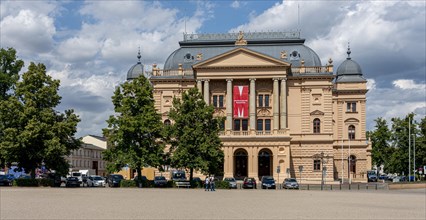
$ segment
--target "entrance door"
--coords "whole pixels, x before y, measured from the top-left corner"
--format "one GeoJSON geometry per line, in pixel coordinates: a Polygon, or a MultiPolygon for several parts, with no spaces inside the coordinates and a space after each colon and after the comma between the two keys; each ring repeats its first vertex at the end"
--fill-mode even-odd
{"type": "Polygon", "coordinates": [[[235,151],[234,156],[234,178],[237,179],[244,179],[244,177],[247,177],[248,173],[248,154],[246,150],[242,149],[239,149],[235,151]]]}
{"type": "Polygon", "coordinates": [[[272,176],[272,166],[273,162],[272,153],[270,150],[266,149],[262,149],[259,153],[258,158],[258,175],[260,179],[263,176],[272,176]]]}
{"type": "Polygon", "coordinates": [[[98,161],[93,161],[92,164],[92,169],[94,169],[97,176],[98,174],[98,161]]]}
{"type": "MultiPolygon", "coordinates": [[[[348,175],[352,175],[350,174],[354,175],[356,172],[356,161],[357,161],[355,156],[353,155],[351,155],[348,162],[349,163],[348,166],[349,170],[348,175]]],[[[349,176],[348,177],[349,179],[349,176]]]]}

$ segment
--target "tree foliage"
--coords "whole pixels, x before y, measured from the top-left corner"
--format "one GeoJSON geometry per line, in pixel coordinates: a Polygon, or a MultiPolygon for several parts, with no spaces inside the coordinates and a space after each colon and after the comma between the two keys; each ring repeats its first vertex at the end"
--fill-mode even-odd
{"type": "Polygon", "coordinates": [[[139,178],[141,175],[141,168],[148,166],[159,167],[164,151],[164,146],[162,143],[163,126],[161,121],[161,117],[155,109],[151,83],[142,75],[136,79],[124,83],[116,88],[112,100],[116,114],[109,117],[107,121],[108,127],[103,130],[104,135],[107,139],[109,148],[104,152],[104,159],[110,162],[107,168],[110,172],[118,171],[123,167],[127,165],[137,170],[139,178]]]}
{"type": "Polygon", "coordinates": [[[8,96],[8,91],[14,87],[19,78],[19,73],[21,69],[24,65],[24,63],[22,60],[18,60],[16,54],[16,50],[12,48],[8,48],[8,49],[1,48],[0,51],[0,100],[5,100],[8,96]]]}
{"type": "Polygon", "coordinates": [[[32,177],[35,178],[35,169],[42,166],[44,164],[46,168],[55,170],[59,173],[64,174],[68,172],[68,163],[64,157],[69,155],[71,150],[76,149],[80,146],[80,141],[73,137],[77,130],[76,128],[79,121],[78,116],[73,113],[73,110],[66,110],[65,113],[59,113],[54,109],[60,102],[61,97],[57,94],[60,83],[59,80],[54,80],[46,74],[46,67],[42,64],[37,64],[31,63],[27,72],[22,75],[23,80],[16,84],[16,89],[12,95],[7,99],[0,102],[0,120],[4,125],[3,136],[0,143],[0,147],[1,153],[9,164],[12,162],[16,162],[19,169],[24,169],[31,172],[32,177]]]}
{"type": "Polygon", "coordinates": [[[372,157],[375,164],[379,165],[383,164],[386,172],[404,174],[408,175],[409,171],[408,172],[409,158],[411,156],[411,165],[413,168],[414,156],[414,143],[415,147],[416,169],[426,164],[426,116],[422,119],[420,123],[414,120],[414,114],[411,113],[403,118],[396,117],[391,119],[391,129],[389,130],[386,120],[380,118],[376,119],[376,129],[370,133],[373,150],[372,157]],[[410,145],[411,145],[411,149],[409,150],[410,145]],[[409,156],[409,152],[412,154],[409,156]]]}
{"type": "Polygon", "coordinates": [[[224,155],[221,148],[222,144],[219,135],[220,126],[222,118],[214,117],[214,106],[207,106],[202,96],[195,87],[182,94],[182,99],[174,98],[173,103],[173,107],[168,115],[174,122],[169,129],[172,157],[172,164],[176,167],[186,168],[190,169],[190,180],[192,180],[193,170],[199,170],[206,174],[217,174],[221,172],[224,155]]]}

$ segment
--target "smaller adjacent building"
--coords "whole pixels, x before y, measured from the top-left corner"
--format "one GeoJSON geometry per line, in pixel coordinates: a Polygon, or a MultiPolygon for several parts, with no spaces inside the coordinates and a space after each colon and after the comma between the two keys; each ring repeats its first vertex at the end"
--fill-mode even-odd
{"type": "Polygon", "coordinates": [[[102,157],[102,153],[106,150],[106,138],[93,135],[88,135],[82,138],[83,143],[79,149],[73,150],[67,158],[71,167],[71,171],[86,170],[92,170],[93,173],[97,175],[104,176],[106,175],[106,161],[104,161],[102,157]]]}

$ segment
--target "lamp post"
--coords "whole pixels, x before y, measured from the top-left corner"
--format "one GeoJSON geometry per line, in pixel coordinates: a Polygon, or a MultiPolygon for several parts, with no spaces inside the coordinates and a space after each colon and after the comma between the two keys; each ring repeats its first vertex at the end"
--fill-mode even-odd
{"type": "Polygon", "coordinates": [[[321,168],[322,172],[321,179],[321,190],[323,190],[324,184],[324,175],[326,170],[327,170],[325,166],[324,168],[324,164],[327,164],[328,162],[329,155],[328,157],[328,155],[324,155],[324,152],[319,153],[321,154],[316,154],[312,157],[315,159],[320,159],[321,161],[321,168]]]}
{"type": "Polygon", "coordinates": [[[409,159],[408,163],[409,161],[408,170],[409,174],[408,175],[408,181],[411,182],[411,115],[409,118],[409,159]]]}
{"type": "Polygon", "coordinates": [[[414,159],[413,164],[414,172],[413,170],[414,174],[414,181],[416,181],[416,166],[415,159],[416,161],[415,154],[416,149],[415,146],[416,140],[416,136],[417,135],[413,134],[413,161],[414,159]]]}

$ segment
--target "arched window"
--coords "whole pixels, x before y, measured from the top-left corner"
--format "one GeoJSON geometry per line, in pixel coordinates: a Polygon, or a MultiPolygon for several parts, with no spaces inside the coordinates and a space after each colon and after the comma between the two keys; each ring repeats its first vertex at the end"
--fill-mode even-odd
{"type": "Polygon", "coordinates": [[[350,125],[348,128],[348,136],[349,140],[354,140],[355,138],[355,127],[354,125],[350,125]]]}
{"type": "Polygon", "coordinates": [[[320,133],[320,119],[317,118],[313,120],[313,133],[320,133]]]}
{"type": "Polygon", "coordinates": [[[167,119],[164,121],[164,125],[169,126],[171,123],[169,119],[167,119]]]}

